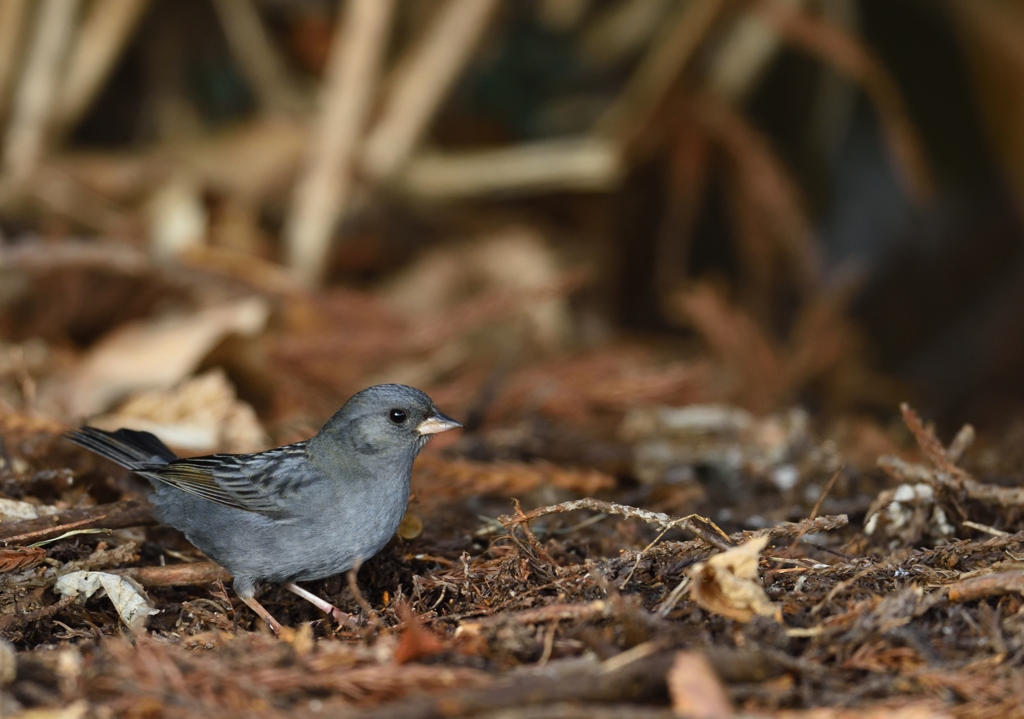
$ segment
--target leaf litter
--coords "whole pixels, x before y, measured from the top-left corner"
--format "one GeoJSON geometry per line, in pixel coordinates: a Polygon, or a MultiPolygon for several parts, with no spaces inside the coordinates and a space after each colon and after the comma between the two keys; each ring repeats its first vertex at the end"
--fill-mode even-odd
{"type": "MultiPolygon", "coordinates": [[[[708,290],[687,300],[698,329],[712,331],[709,354],[623,338],[595,347],[578,347],[550,322],[537,342],[538,305],[562,317],[580,283],[546,272],[541,305],[523,300],[507,305],[507,290],[488,286],[442,300],[426,333],[382,292],[347,289],[309,296],[298,289],[275,295],[264,328],[211,341],[205,307],[237,306],[250,292],[218,276],[215,297],[198,285],[179,287],[171,327],[197,333],[188,362],[178,375],[92,388],[94,419],[163,432],[182,451],[229,451],[306,437],[351,392],[381,376],[380,357],[421,380],[441,407],[467,421],[469,432],[432,443],[415,465],[411,506],[397,538],[353,576],[325,579],[312,589],[359,619],[357,627],[336,628],[279,587],[265,587],[260,599],[290,629],[275,639],[226,588],[231,578],[172,530],[154,525],[140,481],[58,439],[72,421],[46,404],[74,374],[75,357],[33,367],[34,394],[12,374],[0,411],[3,446],[0,491],[7,516],[0,526],[0,632],[16,650],[16,672],[0,689],[4,708],[111,716],[312,715],[330,711],[381,717],[497,716],[502,710],[571,717],[570,706],[593,716],[669,716],[672,706],[688,715],[843,716],[843,706],[891,716],[1007,716],[1018,710],[1023,646],[1024,533],[1014,531],[1022,502],[1016,489],[984,480],[969,428],[945,447],[908,407],[904,432],[850,413],[833,424],[788,403],[811,381],[850,370],[836,352],[815,353],[815,341],[848,348],[832,331],[799,333],[790,345],[769,342],[748,316],[708,290]]],[[[129,379],[151,377],[139,366],[129,379]]]]}
{"type": "Polygon", "coordinates": [[[55,441],[55,428],[24,410],[4,409],[5,436],[28,467],[4,475],[24,509],[4,522],[0,594],[0,629],[18,650],[16,678],[1,690],[21,707],[86,707],[103,716],[200,716],[229,712],[292,716],[344,708],[352,716],[475,716],[528,703],[555,708],[569,701],[594,706],[595,715],[622,702],[658,703],[669,692],[673,705],[697,717],[723,708],[796,717],[801,706],[868,704],[911,716],[998,716],[1016,709],[1021,686],[1015,662],[1023,653],[1024,533],[1008,532],[1019,506],[1014,490],[977,481],[961,464],[971,444],[968,431],[945,448],[908,407],[903,416],[924,457],[882,455],[877,468],[844,463],[842,448],[819,438],[812,421],[791,413],[759,414],[731,405],[687,405],[687,369],[674,380],[656,354],[637,346],[551,362],[552,391],[538,404],[498,392],[486,410],[501,419],[455,444],[425,453],[414,473],[413,530],[361,569],[356,583],[326,579],[317,590],[363,620],[360,629],[336,629],[273,586],[261,598],[293,630],[276,640],[224,588],[228,577],[171,531],[148,526],[145,508],[113,506],[142,498],[138,483],[55,441]],[[643,378],[682,391],[678,405],[630,404],[628,387],[642,387],[643,378]],[[600,390],[578,383],[577,374],[618,363],[630,367],[619,381],[612,369],[600,390]],[[574,426],[577,402],[594,402],[573,440],[558,439],[558,425],[574,426]],[[65,529],[92,521],[113,531],[99,537],[65,529]],[[535,507],[502,517],[512,497],[535,507]],[[622,450],[588,462],[595,444],[622,450]],[[69,473],[47,476],[53,453],[69,473]],[[17,536],[57,539],[37,547],[17,536]],[[793,480],[779,484],[779,467],[788,467],[793,480]],[[102,588],[110,599],[82,601],[102,588]],[[651,446],[667,448],[652,466],[651,446]]]}

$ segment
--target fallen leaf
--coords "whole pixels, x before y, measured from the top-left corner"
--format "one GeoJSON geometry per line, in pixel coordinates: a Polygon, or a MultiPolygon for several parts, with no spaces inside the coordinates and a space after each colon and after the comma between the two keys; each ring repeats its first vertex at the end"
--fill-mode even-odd
{"type": "Polygon", "coordinates": [[[154,433],[170,446],[194,452],[213,452],[244,453],[264,450],[268,445],[268,440],[252,406],[238,399],[234,387],[220,368],[215,368],[180,384],[172,390],[154,390],[133,395],[112,413],[93,419],[90,425],[113,431],[122,427],[154,433]]]}
{"type": "Polygon", "coordinates": [[[706,657],[702,654],[694,652],[678,652],[666,677],[673,710],[677,716],[692,719],[710,719],[732,716],[733,711],[721,682],[706,657]]]}
{"type": "Polygon", "coordinates": [[[772,616],[779,620],[778,610],[768,598],[760,584],[758,572],[758,559],[768,540],[765,536],[750,541],[712,557],[707,561],[693,566],[686,573],[692,580],[690,594],[694,601],[707,610],[743,622],[748,622],[755,616],[772,616]]]}
{"type": "Polygon", "coordinates": [[[63,596],[77,596],[82,593],[88,598],[99,591],[104,591],[114,605],[122,621],[131,629],[138,630],[143,628],[148,617],[158,613],[149,603],[141,587],[128,577],[119,576],[103,572],[75,571],[58,578],[53,589],[63,596]]]}
{"type": "Polygon", "coordinates": [[[132,392],[173,387],[195,370],[203,359],[221,339],[231,334],[253,335],[263,329],[269,314],[269,305],[265,300],[253,297],[186,315],[128,324],[106,336],[94,347],[61,386],[55,386],[50,390],[57,396],[62,391],[67,393],[64,402],[72,416],[93,416],[132,392]]]}

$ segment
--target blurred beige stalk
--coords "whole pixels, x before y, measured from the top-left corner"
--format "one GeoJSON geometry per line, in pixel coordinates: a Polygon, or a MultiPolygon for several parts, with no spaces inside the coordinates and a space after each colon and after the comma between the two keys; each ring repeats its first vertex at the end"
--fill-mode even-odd
{"type": "Polygon", "coordinates": [[[719,19],[726,4],[723,0],[689,0],[681,4],[675,14],[665,21],[646,55],[620,95],[598,121],[596,130],[600,136],[626,140],[645,124],[661,102],[682,70],[686,67],[707,38],[711,30],[719,19]]]}
{"type": "Polygon", "coordinates": [[[618,185],[626,169],[618,144],[602,138],[573,137],[528,142],[502,148],[453,152],[432,151],[420,153],[409,162],[397,185],[404,193],[423,200],[437,200],[478,197],[494,193],[533,193],[567,191],[611,191],[618,185]]]}
{"type": "Polygon", "coordinates": [[[321,107],[308,151],[306,168],[296,187],[291,210],[284,231],[289,265],[305,284],[315,285],[323,276],[325,260],[335,225],[349,202],[360,139],[367,119],[376,87],[394,7],[394,0],[349,0],[336,31],[327,68],[321,107]]]}
{"type": "Polygon", "coordinates": [[[67,70],[60,85],[61,90],[56,100],[54,124],[58,131],[69,131],[88,108],[108,77],[143,13],[148,6],[150,0],[93,0],[78,32],[68,59],[67,70]]]}
{"type": "Polygon", "coordinates": [[[123,325],[98,341],[68,376],[47,386],[45,394],[53,401],[61,403],[70,417],[88,417],[103,411],[113,403],[134,392],[172,387],[193,372],[214,346],[226,336],[233,334],[252,336],[263,330],[269,315],[269,304],[261,298],[251,297],[230,303],[207,308],[191,314],[163,317],[123,325]]]}
{"type": "Polygon", "coordinates": [[[367,138],[362,160],[363,169],[373,182],[389,181],[408,159],[443,99],[467,61],[497,7],[497,0],[449,0],[400,63],[384,101],[382,115],[367,138]]]}
{"type": "Polygon", "coordinates": [[[289,116],[301,114],[306,105],[304,96],[297,91],[284,63],[271,39],[266,33],[258,10],[251,0],[214,0],[213,4],[218,14],[227,40],[240,68],[251,85],[264,109],[270,112],[289,116]]]}
{"type": "Polygon", "coordinates": [[[6,114],[8,103],[8,91],[16,68],[24,34],[24,28],[29,6],[28,0],[0,0],[0,116],[6,114]]]}
{"type": "Polygon", "coordinates": [[[74,23],[79,7],[79,0],[41,0],[36,9],[36,18],[31,43],[14,104],[12,118],[4,139],[3,174],[7,182],[20,185],[32,174],[43,152],[46,135],[52,117],[59,77],[66,59],[74,23]]]}

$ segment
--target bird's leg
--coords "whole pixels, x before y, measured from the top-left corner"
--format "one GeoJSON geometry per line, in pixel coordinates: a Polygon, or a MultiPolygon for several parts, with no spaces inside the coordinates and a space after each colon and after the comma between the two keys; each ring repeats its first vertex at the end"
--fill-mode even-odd
{"type": "Polygon", "coordinates": [[[264,620],[271,629],[277,636],[281,633],[282,625],[252,596],[245,596],[239,595],[243,602],[253,610],[260,618],[264,620]]]}
{"type": "Polygon", "coordinates": [[[347,623],[355,627],[355,619],[350,615],[342,611],[333,605],[323,599],[294,583],[289,583],[282,585],[288,590],[308,601],[322,611],[331,616],[339,625],[347,623]]]}

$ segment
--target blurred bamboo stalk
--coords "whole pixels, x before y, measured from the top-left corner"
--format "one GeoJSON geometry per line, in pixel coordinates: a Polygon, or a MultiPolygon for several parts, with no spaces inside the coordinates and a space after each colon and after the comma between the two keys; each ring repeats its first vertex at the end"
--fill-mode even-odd
{"type": "Polygon", "coordinates": [[[584,137],[523,143],[506,148],[455,153],[422,153],[413,158],[401,176],[399,186],[403,192],[421,200],[444,200],[483,196],[496,193],[533,193],[551,191],[610,191],[617,185],[623,173],[623,163],[616,144],[603,138],[584,137]]]}
{"type": "Polygon", "coordinates": [[[286,115],[301,115],[307,104],[304,97],[297,91],[281,57],[265,30],[257,9],[251,0],[214,0],[213,2],[229,45],[243,72],[265,110],[286,115]]]}
{"type": "Polygon", "coordinates": [[[63,79],[54,115],[54,132],[69,131],[86,111],[106,80],[148,5],[149,0],[93,0],[79,30],[67,63],[67,72],[63,79]]]}
{"type": "Polygon", "coordinates": [[[43,152],[53,110],[59,74],[62,70],[79,5],[79,0],[42,0],[38,5],[36,22],[25,66],[14,103],[12,118],[4,139],[3,173],[5,181],[16,187],[24,183],[34,170],[43,152]]]}
{"type": "MultiPolygon", "coordinates": [[[[759,79],[770,61],[776,54],[782,43],[778,30],[757,13],[746,12],[738,18],[718,48],[709,69],[706,83],[709,89],[730,102],[735,102],[744,98],[759,79]]],[[[806,4],[804,0],[774,0],[779,4],[795,10],[806,4]]]]}
{"type": "Polygon", "coordinates": [[[621,93],[598,121],[595,129],[599,135],[627,142],[647,121],[670,90],[675,80],[693,57],[714,26],[727,2],[723,0],[687,0],[665,23],[663,30],[656,36],[647,53],[621,93]]]}
{"type": "Polygon", "coordinates": [[[14,76],[21,47],[28,7],[28,0],[0,0],[0,117],[5,116],[8,105],[9,89],[11,81],[14,76]]]}
{"type": "Polygon", "coordinates": [[[671,8],[673,0],[646,0],[642,2],[627,2],[611,3],[594,11],[594,17],[587,22],[579,41],[580,52],[590,66],[602,69],[610,67],[631,54],[642,52],[663,22],[667,13],[671,8]]]}
{"type": "Polygon", "coordinates": [[[362,167],[371,181],[385,182],[392,178],[408,159],[443,99],[464,67],[498,5],[497,0],[448,0],[398,65],[384,101],[382,115],[369,134],[362,156],[362,167]]]}
{"type": "Polygon", "coordinates": [[[395,0],[348,0],[333,39],[322,95],[322,105],[317,118],[305,169],[297,184],[284,232],[288,263],[303,283],[310,285],[318,283],[322,277],[332,234],[337,220],[343,216],[350,197],[359,144],[377,84],[395,0]]]}

